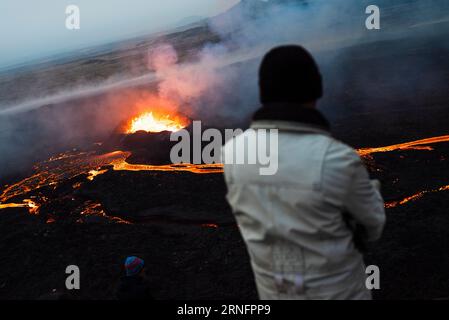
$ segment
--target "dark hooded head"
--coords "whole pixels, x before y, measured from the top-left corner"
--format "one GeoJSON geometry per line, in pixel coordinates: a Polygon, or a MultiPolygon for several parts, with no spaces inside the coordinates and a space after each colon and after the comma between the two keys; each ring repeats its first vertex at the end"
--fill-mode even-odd
{"type": "Polygon", "coordinates": [[[279,103],[294,103],[301,104],[315,101],[322,97],[323,92],[321,75],[317,65],[310,53],[300,46],[292,45],[288,45],[275,48],[268,52],[263,59],[260,67],[259,74],[260,100],[262,104],[279,103]]]}

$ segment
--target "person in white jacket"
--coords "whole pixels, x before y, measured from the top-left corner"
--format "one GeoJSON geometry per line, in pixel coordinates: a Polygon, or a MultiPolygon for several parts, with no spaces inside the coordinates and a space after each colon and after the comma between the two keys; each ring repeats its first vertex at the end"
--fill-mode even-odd
{"type": "Polygon", "coordinates": [[[278,171],[273,175],[261,175],[258,165],[225,163],[224,174],[228,189],[227,198],[231,206],[249,253],[260,299],[371,299],[371,292],[365,287],[366,274],[362,254],[356,245],[356,238],[362,241],[375,241],[381,236],[385,220],[384,203],[377,184],[370,180],[368,173],[356,151],[331,136],[328,122],[316,108],[316,102],[322,95],[322,82],[319,70],[312,56],[302,47],[291,45],[272,49],[263,59],[259,73],[259,83],[262,106],[255,114],[249,130],[227,142],[223,148],[223,154],[229,153],[235,144],[248,138],[250,130],[269,129],[278,129],[278,171]]]}

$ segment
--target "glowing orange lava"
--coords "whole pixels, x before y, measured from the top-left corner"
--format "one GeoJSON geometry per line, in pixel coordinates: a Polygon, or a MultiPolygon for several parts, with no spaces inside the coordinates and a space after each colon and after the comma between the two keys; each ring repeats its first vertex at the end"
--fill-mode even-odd
{"type": "Polygon", "coordinates": [[[0,203],[0,209],[13,208],[28,208],[30,214],[38,214],[39,208],[38,204],[37,204],[33,201],[29,199],[24,199],[22,203],[8,203],[4,204],[0,203]]]}
{"type": "MultiPolygon", "coordinates": [[[[130,152],[120,151],[115,151],[110,153],[99,156],[98,159],[102,158],[105,164],[112,166],[114,171],[155,171],[186,172],[190,172],[198,174],[223,173],[223,164],[220,163],[216,164],[177,164],[157,165],[135,164],[129,164],[126,160],[131,154],[130,152]]],[[[108,171],[106,170],[105,171],[101,171],[96,175],[100,175],[108,171]]]]}
{"type": "MultiPolygon", "coordinates": [[[[35,172],[29,177],[9,185],[0,186],[0,209],[15,208],[27,208],[30,214],[39,214],[40,207],[48,200],[41,195],[36,195],[40,189],[48,188],[53,189],[57,188],[60,183],[81,175],[92,182],[96,177],[111,170],[116,171],[156,171],[179,172],[189,172],[197,174],[210,174],[223,172],[223,164],[178,164],[156,165],[132,164],[125,161],[132,153],[125,151],[117,151],[99,155],[96,151],[84,152],[70,151],[55,156],[34,166],[35,172]]],[[[177,115],[154,116],[153,112],[147,112],[130,122],[128,128],[125,132],[135,132],[141,129],[150,132],[154,132],[179,130],[188,125],[190,120],[177,115]],[[142,118],[146,119],[147,114],[151,114],[149,126],[140,126],[147,120],[137,121],[142,118]]],[[[408,150],[433,150],[430,145],[449,141],[449,135],[444,135],[386,146],[379,147],[358,149],[359,155],[368,160],[374,153],[408,150]]],[[[436,189],[420,191],[401,200],[390,201],[384,205],[388,208],[393,208],[419,199],[427,194],[445,191],[449,191],[449,184],[436,189]]],[[[101,216],[101,207],[85,205],[87,209],[83,213],[94,211],[101,216]]],[[[84,182],[79,180],[72,185],[73,189],[79,189],[84,182]]]]}
{"type": "Polygon", "coordinates": [[[107,169],[102,169],[104,170],[91,170],[88,172],[89,176],[87,176],[87,179],[91,181],[93,181],[95,177],[104,173],[108,171],[107,169]]]}
{"type": "Polygon", "coordinates": [[[362,148],[357,150],[360,156],[364,157],[370,155],[374,153],[389,152],[397,150],[427,150],[429,151],[434,150],[429,146],[422,146],[428,144],[432,144],[445,142],[449,142],[449,135],[442,135],[444,136],[439,136],[428,138],[413,141],[397,144],[382,147],[368,148],[362,148]]]}
{"type": "Polygon", "coordinates": [[[172,117],[168,115],[162,116],[155,114],[152,112],[147,112],[143,114],[133,119],[132,119],[126,132],[127,134],[138,132],[136,131],[155,132],[169,131],[173,132],[178,131],[184,128],[188,125],[188,121],[178,116],[172,117]]]}
{"type": "Polygon", "coordinates": [[[409,202],[412,202],[421,198],[425,195],[427,194],[439,192],[444,191],[449,191],[449,185],[445,185],[436,189],[428,190],[421,191],[415,194],[405,198],[399,201],[394,201],[386,202],[385,204],[385,208],[392,208],[396,207],[400,205],[403,205],[409,202]]]}

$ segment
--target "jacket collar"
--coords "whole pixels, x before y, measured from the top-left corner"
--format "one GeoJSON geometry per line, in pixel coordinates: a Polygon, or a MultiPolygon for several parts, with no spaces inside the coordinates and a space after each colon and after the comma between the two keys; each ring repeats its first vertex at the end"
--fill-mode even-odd
{"type": "Polygon", "coordinates": [[[254,114],[251,128],[259,129],[263,128],[267,129],[270,128],[289,131],[295,131],[319,133],[330,135],[330,126],[327,120],[318,110],[314,109],[301,107],[296,104],[284,103],[277,103],[263,106],[254,114]]]}

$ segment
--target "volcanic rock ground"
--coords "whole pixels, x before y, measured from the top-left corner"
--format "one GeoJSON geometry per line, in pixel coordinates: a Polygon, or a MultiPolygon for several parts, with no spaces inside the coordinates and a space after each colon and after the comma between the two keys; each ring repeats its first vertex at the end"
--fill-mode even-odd
{"type": "MultiPolygon", "coordinates": [[[[27,209],[21,208],[2,210],[0,217],[0,232],[2,244],[2,254],[0,260],[0,299],[36,299],[55,290],[64,293],[65,267],[71,264],[79,265],[82,273],[80,290],[67,293],[70,299],[110,299],[114,297],[114,289],[121,272],[121,261],[130,254],[141,256],[146,260],[150,282],[156,299],[256,299],[256,293],[247,253],[237,227],[224,197],[226,190],[222,174],[196,174],[187,172],[115,171],[111,170],[89,181],[82,175],[62,183],[54,189],[49,187],[39,191],[53,200],[41,206],[39,215],[30,215],[27,209]],[[87,201],[99,202],[107,214],[124,220],[113,220],[97,215],[81,217],[77,208],[87,201]],[[74,190],[72,186],[81,181],[83,186],[74,190]],[[49,217],[56,218],[54,223],[46,223],[49,217]]],[[[449,297],[449,256],[447,250],[449,243],[447,203],[449,199],[449,191],[427,192],[413,201],[387,209],[388,221],[382,239],[369,247],[365,263],[378,265],[381,270],[381,289],[373,293],[376,299],[436,299],[449,297]]],[[[433,150],[402,150],[375,154],[367,164],[373,176],[383,181],[383,192],[387,202],[400,200],[424,190],[434,190],[449,183],[446,158],[449,151],[449,143],[432,144],[433,150]]]]}

